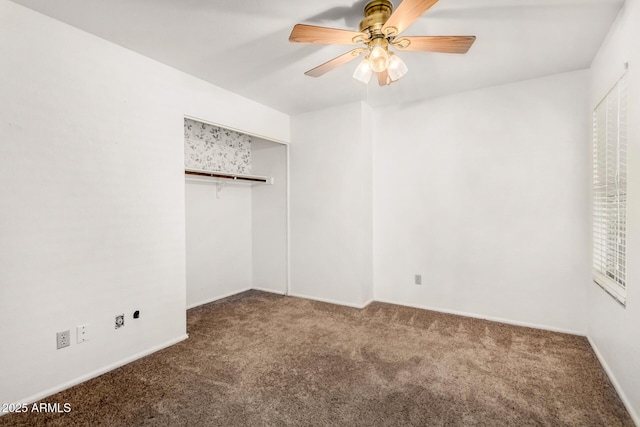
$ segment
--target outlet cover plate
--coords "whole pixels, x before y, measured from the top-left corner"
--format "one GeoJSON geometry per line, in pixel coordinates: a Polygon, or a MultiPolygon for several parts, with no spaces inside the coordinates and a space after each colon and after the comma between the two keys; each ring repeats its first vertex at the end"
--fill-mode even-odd
{"type": "Polygon", "coordinates": [[[57,335],[57,349],[59,349],[70,346],[70,330],[59,332],[55,335],[57,335]]]}
{"type": "Polygon", "coordinates": [[[83,325],[78,325],[77,328],[77,343],[82,343],[89,340],[89,324],[85,324],[83,325]]]}

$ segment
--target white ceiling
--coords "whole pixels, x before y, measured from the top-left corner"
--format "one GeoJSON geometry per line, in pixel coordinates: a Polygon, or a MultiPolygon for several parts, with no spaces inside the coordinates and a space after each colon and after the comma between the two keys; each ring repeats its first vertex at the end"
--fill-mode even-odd
{"type": "Polygon", "coordinates": [[[367,87],[351,78],[358,59],[317,79],[303,75],[305,71],[349,50],[349,46],[329,46],[288,43],[288,36],[294,24],[303,23],[346,29],[357,29],[366,0],[327,0],[321,1],[292,0],[12,0],[18,3],[251,99],[289,114],[294,114],[363,99],[374,106],[415,101],[434,96],[588,68],[624,0],[441,0],[406,31],[404,35],[477,35],[476,42],[466,55],[413,52],[399,53],[409,68],[409,74],[389,87],[378,87],[374,78],[367,87]]]}

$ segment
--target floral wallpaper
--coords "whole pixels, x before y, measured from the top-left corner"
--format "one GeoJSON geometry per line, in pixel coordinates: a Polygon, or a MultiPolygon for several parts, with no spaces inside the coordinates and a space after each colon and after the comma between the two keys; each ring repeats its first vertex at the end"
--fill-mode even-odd
{"type": "Polygon", "coordinates": [[[185,168],[198,169],[210,171],[220,171],[234,173],[249,174],[251,170],[251,137],[247,135],[215,126],[185,118],[184,122],[185,150],[185,168]]]}

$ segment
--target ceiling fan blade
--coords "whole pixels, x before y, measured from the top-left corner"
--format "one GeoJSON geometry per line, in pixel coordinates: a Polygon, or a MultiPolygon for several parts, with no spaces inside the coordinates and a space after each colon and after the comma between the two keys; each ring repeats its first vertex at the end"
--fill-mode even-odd
{"type": "Polygon", "coordinates": [[[446,53],[453,53],[462,54],[466,53],[474,42],[476,38],[475,36],[410,36],[403,37],[394,41],[393,46],[400,50],[409,51],[424,51],[446,53]],[[405,40],[409,42],[407,47],[405,40]]]}
{"type": "Polygon", "coordinates": [[[387,69],[383,71],[377,73],[377,75],[379,86],[383,86],[388,85],[390,84],[390,80],[387,69]]]}
{"type": "Polygon", "coordinates": [[[366,35],[362,33],[353,31],[337,29],[301,24],[296,24],[293,29],[289,38],[290,42],[310,43],[329,44],[355,44],[364,43],[366,35]]]}
{"type": "Polygon", "coordinates": [[[390,36],[396,36],[403,32],[408,27],[417,19],[436,3],[439,0],[403,0],[385,23],[382,29],[383,34],[390,36]]]}
{"type": "Polygon", "coordinates": [[[303,74],[314,77],[318,77],[360,56],[366,49],[362,48],[357,48],[345,53],[310,70],[303,74]]]}

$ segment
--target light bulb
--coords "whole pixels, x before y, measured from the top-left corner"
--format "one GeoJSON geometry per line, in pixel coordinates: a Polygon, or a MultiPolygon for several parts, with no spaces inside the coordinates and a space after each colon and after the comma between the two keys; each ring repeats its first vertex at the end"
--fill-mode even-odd
{"type": "Polygon", "coordinates": [[[370,66],[373,71],[377,72],[381,72],[387,69],[389,63],[389,59],[388,54],[385,48],[379,45],[375,45],[377,46],[373,47],[369,56],[370,66]]]}
{"type": "Polygon", "coordinates": [[[369,60],[365,59],[358,65],[353,75],[353,78],[363,83],[368,84],[372,74],[372,70],[370,66],[369,60]]]}
{"type": "Polygon", "coordinates": [[[387,67],[388,74],[392,81],[396,81],[402,77],[407,73],[408,69],[406,65],[399,57],[394,54],[392,54],[389,59],[388,68],[387,67]]]}

